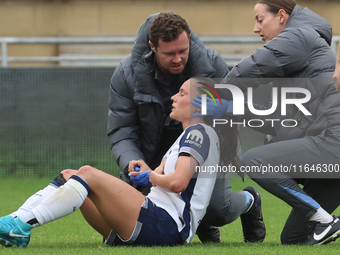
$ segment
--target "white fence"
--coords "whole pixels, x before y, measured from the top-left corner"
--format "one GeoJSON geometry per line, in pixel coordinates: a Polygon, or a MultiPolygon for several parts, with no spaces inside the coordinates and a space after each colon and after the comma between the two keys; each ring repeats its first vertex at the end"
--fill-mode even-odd
{"type": "MultiPolygon", "coordinates": [[[[8,67],[10,62],[57,62],[70,61],[76,62],[85,61],[94,63],[95,62],[106,62],[110,63],[114,62],[117,63],[127,55],[113,56],[107,56],[75,55],[45,56],[9,56],[8,46],[12,44],[55,44],[59,45],[64,44],[82,44],[86,45],[97,44],[106,44],[110,45],[125,44],[133,44],[135,39],[134,37],[95,37],[91,38],[63,37],[20,37],[0,37],[1,49],[1,67],[8,67]]],[[[253,36],[255,37],[200,37],[204,44],[225,45],[229,44],[244,45],[257,44],[262,43],[261,38],[253,36]]],[[[248,55],[242,54],[221,54],[228,64],[233,65],[239,62],[244,57],[248,55]]],[[[333,36],[332,49],[336,54],[339,41],[339,36],[333,36]]]]}

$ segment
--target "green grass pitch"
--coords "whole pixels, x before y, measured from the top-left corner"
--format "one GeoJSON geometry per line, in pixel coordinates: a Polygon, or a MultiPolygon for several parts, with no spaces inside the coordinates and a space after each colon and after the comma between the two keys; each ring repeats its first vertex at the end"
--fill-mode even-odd
{"type": "MultiPolygon", "coordinates": [[[[265,241],[260,244],[243,243],[241,223],[239,219],[231,224],[220,228],[222,241],[220,244],[201,244],[197,237],[187,246],[169,247],[109,247],[101,243],[101,236],[90,227],[82,217],[80,210],[66,217],[33,230],[30,243],[27,248],[21,249],[0,247],[0,254],[102,254],[196,254],[262,254],[306,254],[310,255],[317,254],[340,254],[340,240],[323,246],[302,247],[300,246],[285,246],[280,244],[280,233],[284,225],[286,219],[290,211],[290,207],[272,195],[260,188],[252,181],[246,178],[244,183],[238,178],[231,181],[233,191],[239,191],[249,185],[254,186],[260,190],[262,196],[264,220],[267,228],[267,235],[265,241]]],[[[29,196],[47,185],[51,179],[24,179],[2,178],[0,181],[0,188],[1,192],[0,201],[0,215],[3,216],[8,214],[17,209],[29,196]]],[[[340,214],[339,207],[333,214],[340,214]]]]}

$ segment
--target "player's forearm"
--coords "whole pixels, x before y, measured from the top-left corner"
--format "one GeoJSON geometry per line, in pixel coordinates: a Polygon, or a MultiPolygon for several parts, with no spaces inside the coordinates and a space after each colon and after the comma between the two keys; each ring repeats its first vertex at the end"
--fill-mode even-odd
{"type": "Polygon", "coordinates": [[[150,173],[149,181],[155,186],[159,186],[168,190],[172,192],[179,193],[186,189],[188,183],[183,182],[182,180],[178,180],[175,175],[176,174],[169,174],[165,175],[157,173],[154,171],[150,173]]]}
{"type": "Polygon", "coordinates": [[[176,163],[174,172],[170,174],[160,174],[156,172],[150,173],[149,180],[153,185],[157,185],[167,189],[172,192],[179,193],[186,189],[195,170],[195,166],[197,165],[197,161],[193,157],[185,156],[179,156],[176,163]]]}

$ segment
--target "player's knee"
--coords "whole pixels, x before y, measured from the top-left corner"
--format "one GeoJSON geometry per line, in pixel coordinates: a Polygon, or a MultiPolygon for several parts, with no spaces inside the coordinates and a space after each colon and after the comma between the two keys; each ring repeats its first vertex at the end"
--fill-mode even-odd
{"type": "Polygon", "coordinates": [[[67,169],[64,170],[60,172],[62,173],[60,173],[63,178],[67,181],[68,181],[71,176],[77,173],[77,170],[67,169]]]}
{"type": "Polygon", "coordinates": [[[80,167],[78,171],[77,170],[77,175],[84,177],[88,177],[92,175],[94,174],[92,173],[94,173],[96,169],[94,167],[87,165],[80,167]]]}

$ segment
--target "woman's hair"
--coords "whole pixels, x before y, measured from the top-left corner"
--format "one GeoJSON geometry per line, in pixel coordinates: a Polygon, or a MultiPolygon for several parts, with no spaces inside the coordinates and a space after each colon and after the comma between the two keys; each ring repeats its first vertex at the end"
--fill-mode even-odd
{"type": "Polygon", "coordinates": [[[259,0],[258,3],[264,4],[268,6],[268,11],[274,14],[277,14],[281,8],[282,9],[285,10],[286,13],[290,15],[292,15],[291,14],[293,10],[296,5],[296,1],[294,0],[259,0]]]}
{"type": "MultiPolygon", "coordinates": [[[[239,168],[239,159],[237,154],[239,143],[238,144],[239,138],[239,131],[237,125],[231,126],[227,124],[222,124],[220,125],[216,125],[214,128],[219,138],[220,144],[220,162],[226,165],[231,164],[239,168]]],[[[204,90],[198,89],[200,87],[206,87],[202,84],[208,85],[212,87],[218,82],[210,78],[202,77],[195,77],[190,80],[195,82],[195,86],[197,86],[198,95],[202,94],[204,90]]],[[[205,124],[212,126],[212,116],[205,116],[205,124]]],[[[226,115],[223,117],[228,118],[226,115]]]]}
{"type": "Polygon", "coordinates": [[[159,39],[165,42],[170,42],[176,40],[180,36],[183,31],[187,31],[186,32],[189,38],[191,34],[190,29],[186,21],[180,16],[171,12],[161,12],[158,16],[153,19],[150,25],[149,34],[150,41],[151,41],[157,49],[159,39]]]}

